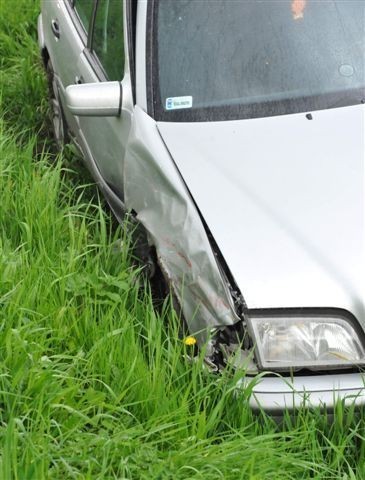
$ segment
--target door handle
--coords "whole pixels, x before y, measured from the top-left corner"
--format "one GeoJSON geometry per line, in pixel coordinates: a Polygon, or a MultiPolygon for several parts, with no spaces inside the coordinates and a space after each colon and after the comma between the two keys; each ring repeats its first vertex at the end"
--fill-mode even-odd
{"type": "Polygon", "coordinates": [[[75,77],[75,84],[80,84],[84,83],[84,80],[81,74],[79,77],[77,74],[75,77]]]}
{"type": "Polygon", "coordinates": [[[59,25],[58,20],[54,19],[52,19],[51,24],[51,28],[53,33],[56,38],[60,38],[60,29],[59,25]]]}

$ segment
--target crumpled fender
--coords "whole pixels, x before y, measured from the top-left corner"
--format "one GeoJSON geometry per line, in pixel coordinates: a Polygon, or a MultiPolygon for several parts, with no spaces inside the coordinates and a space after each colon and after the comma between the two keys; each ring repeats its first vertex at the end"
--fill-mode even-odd
{"type": "Polygon", "coordinates": [[[154,120],[136,105],[133,123],[127,145],[124,166],[124,189],[126,210],[134,210],[137,214],[137,220],[143,225],[156,249],[161,268],[167,277],[180,303],[187,324],[191,333],[197,333],[215,327],[235,324],[239,319],[234,309],[232,299],[227,286],[220,273],[219,268],[198,212],[179,172],[161,138],[154,120]]]}

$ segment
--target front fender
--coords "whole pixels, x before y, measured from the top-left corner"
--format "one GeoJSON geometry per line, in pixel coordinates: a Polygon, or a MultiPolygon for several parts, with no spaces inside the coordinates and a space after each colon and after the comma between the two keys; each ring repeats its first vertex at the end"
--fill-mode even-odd
{"type": "Polygon", "coordinates": [[[228,287],[223,279],[199,214],[180,174],[177,169],[159,134],[155,121],[137,106],[126,150],[124,176],[125,208],[137,212],[137,218],[147,231],[155,247],[159,261],[179,301],[188,326],[191,333],[199,333],[220,326],[231,325],[239,321],[228,287]]]}

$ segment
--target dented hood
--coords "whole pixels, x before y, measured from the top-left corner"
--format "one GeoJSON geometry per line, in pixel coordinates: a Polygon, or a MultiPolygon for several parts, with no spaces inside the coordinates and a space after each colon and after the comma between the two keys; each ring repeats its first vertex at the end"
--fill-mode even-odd
{"type": "Polygon", "coordinates": [[[158,129],[190,192],[215,239],[235,280],[243,295],[249,308],[331,307],[348,309],[365,326],[364,302],[365,292],[364,246],[365,242],[364,219],[364,106],[354,106],[314,112],[312,121],[302,114],[237,121],[197,123],[158,123],[158,129]]]}

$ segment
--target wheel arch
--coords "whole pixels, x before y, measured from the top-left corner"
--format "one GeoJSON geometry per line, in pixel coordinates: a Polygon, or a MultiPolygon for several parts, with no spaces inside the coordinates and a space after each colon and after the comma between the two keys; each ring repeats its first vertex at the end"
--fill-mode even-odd
{"type": "Polygon", "coordinates": [[[43,64],[45,68],[46,68],[49,61],[50,60],[50,56],[48,50],[46,46],[43,46],[40,51],[43,64]]]}

